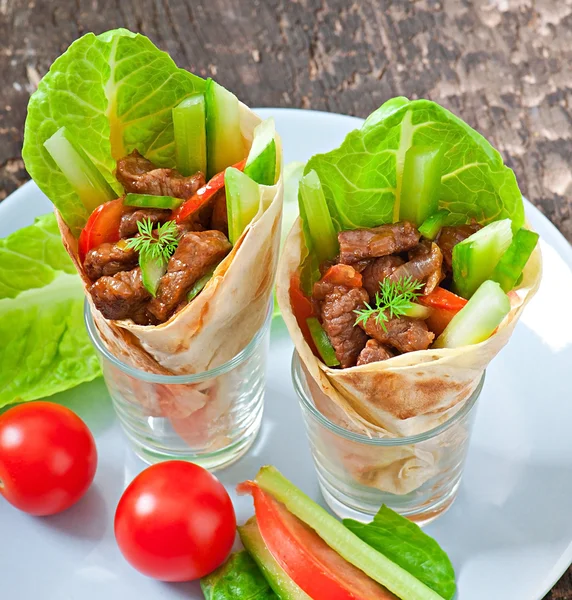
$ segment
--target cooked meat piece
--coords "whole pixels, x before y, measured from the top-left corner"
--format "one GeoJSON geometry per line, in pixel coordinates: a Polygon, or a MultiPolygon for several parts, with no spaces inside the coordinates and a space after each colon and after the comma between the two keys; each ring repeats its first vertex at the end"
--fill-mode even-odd
{"type": "Polygon", "coordinates": [[[153,226],[164,223],[170,219],[172,214],[171,210],[164,209],[144,208],[133,211],[127,212],[121,216],[119,233],[121,238],[127,238],[132,237],[138,233],[138,222],[148,218],[152,222],[153,226]]]}
{"type": "Polygon", "coordinates": [[[343,231],[338,234],[338,240],[340,244],[340,262],[346,264],[353,264],[367,258],[373,258],[403,252],[416,246],[420,238],[420,234],[414,225],[407,221],[386,225],[371,229],[360,229],[348,231],[343,231]]]}
{"type": "Polygon", "coordinates": [[[314,285],[314,298],[322,301],[320,309],[321,311],[322,325],[331,342],[342,368],[354,366],[360,353],[363,349],[367,341],[367,337],[360,328],[354,326],[356,318],[354,311],[363,308],[364,303],[368,301],[368,294],[362,287],[351,287],[322,280],[314,285]]]}
{"type": "Polygon", "coordinates": [[[205,176],[200,172],[186,178],[176,170],[165,168],[156,168],[154,164],[143,157],[136,149],[131,154],[117,161],[116,177],[123,186],[126,193],[135,193],[157,195],[164,195],[186,199],[196,193],[199,188],[205,185],[205,176]]]}
{"type": "Polygon", "coordinates": [[[184,301],[186,295],[194,283],[207,272],[209,268],[223,259],[230,250],[232,246],[224,234],[215,230],[199,232],[187,232],[181,238],[178,246],[167,266],[167,271],[160,281],[156,296],[149,303],[148,310],[158,321],[163,322],[169,318],[179,304],[184,301]]]}
{"type": "Polygon", "coordinates": [[[365,347],[361,352],[358,358],[357,366],[386,360],[394,356],[393,352],[388,347],[381,344],[375,339],[369,339],[365,347]]]}
{"type": "Polygon", "coordinates": [[[409,261],[395,269],[389,276],[391,280],[397,281],[403,278],[410,277],[414,280],[425,283],[423,294],[427,295],[432,292],[442,279],[442,274],[441,270],[443,259],[441,251],[436,243],[431,242],[428,240],[422,240],[416,247],[409,252],[409,261]]]}
{"type": "Polygon", "coordinates": [[[475,224],[455,226],[447,226],[442,228],[436,241],[440,248],[443,256],[443,270],[447,273],[452,272],[452,257],[453,247],[458,243],[464,240],[481,228],[480,224],[475,224]]]}
{"type": "Polygon", "coordinates": [[[88,252],[84,261],[84,268],[87,275],[90,280],[95,281],[103,276],[111,276],[121,271],[129,271],[137,265],[138,259],[138,253],[134,250],[130,248],[123,248],[114,243],[109,243],[105,242],[92,249],[88,252]]]}
{"type": "Polygon", "coordinates": [[[399,256],[389,255],[372,260],[362,272],[363,286],[367,291],[371,299],[374,299],[376,294],[380,291],[379,284],[388,277],[399,267],[405,263],[399,256]]]}
{"type": "Polygon", "coordinates": [[[225,188],[223,188],[215,194],[213,201],[213,208],[211,220],[211,228],[222,232],[226,235],[228,235],[228,226],[227,209],[225,188]]]}
{"type": "Polygon", "coordinates": [[[140,268],[136,268],[130,271],[122,271],[112,276],[102,276],[89,289],[96,308],[102,313],[105,318],[117,320],[129,318],[134,315],[138,314],[144,304],[150,296],[142,282],[140,268]]]}
{"type": "Polygon", "coordinates": [[[423,320],[404,317],[395,317],[390,319],[384,323],[386,330],[384,330],[381,324],[377,322],[375,316],[371,316],[364,326],[360,321],[360,326],[364,329],[367,334],[382,344],[388,345],[396,349],[400,352],[408,352],[427,349],[432,342],[435,336],[428,328],[426,324],[423,320]]]}

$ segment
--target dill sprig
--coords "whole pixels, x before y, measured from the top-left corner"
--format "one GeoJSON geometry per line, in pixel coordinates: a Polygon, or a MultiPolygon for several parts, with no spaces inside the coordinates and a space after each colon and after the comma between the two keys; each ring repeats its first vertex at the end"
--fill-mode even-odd
{"type": "Polygon", "coordinates": [[[403,316],[412,308],[414,302],[421,294],[422,283],[408,276],[395,281],[393,281],[387,278],[380,282],[380,292],[376,293],[375,302],[375,308],[365,303],[366,308],[354,311],[357,317],[354,325],[362,324],[365,326],[370,317],[374,316],[377,324],[387,331],[385,324],[391,318],[403,316]]]}
{"type": "Polygon", "coordinates": [[[177,225],[175,221],[169,221],[159,225],[154,229],[152,219],[143,219],[137,223],[139,232],[139,236],[127,240],[127,246],[139,252],[140,256],[144,255],[146,259],[154,259],[166,264],[175,251],[179,242],[177,225]]]}

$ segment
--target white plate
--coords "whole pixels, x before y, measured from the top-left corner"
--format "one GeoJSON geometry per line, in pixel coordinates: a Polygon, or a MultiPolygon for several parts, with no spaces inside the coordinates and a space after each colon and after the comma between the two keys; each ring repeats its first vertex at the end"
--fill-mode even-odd
{"type": "MultiPolygon", "coordinates": [[[[572,249],[558,231],[528,202],[527,212],[531,225],[541,234],[545,273],[541,289],[526,311],[509,344],[490,367],[480,404],[467,466],[458,499],[449,512],[427,529],[450,554],[457,572],[460,600],[540,600],[572,562],[572,518],[569,511],[572,494],[572,399],[570,377],[572,366],[572,318],[569,307],[572,294],[572,249]]],[[[104,384],[99,380],[59,395],[56,399],[75,409],[88,423],[97,437],[99,464],[94,486],[80,503],[65,513],[51,518],[38,519],[21,514],[6,503],[0,503],[0,597],[8,599],[80,600],[202,599],[198,584],[162,584],[141,576],[127,565],[114,542],[112,525],[115,507],[124,488],[144,466],[127,448],[114,416],[104,384]]],[[[264,425],[260,436],[247,456],[219,475],[233,496],[239,522],[252,515],[251,501],[234,493],[235,484],[253,476],[262,464],[273,464],[315,499],[321,500],[290,376],[291,343],[280,319],[273,324],[264,425]]],[[[261,117],[274,116],[284,142],[285,160],[306,160],[312,155],[338,146],[349,131],[361,124],[359,119],[340,115],[296,110],[260,109],[261,117]]],[[[0,237],[31,222],[35,216],[50,211],[52,206],[33,183],[27,184],[0,204],[0,237]]]]}

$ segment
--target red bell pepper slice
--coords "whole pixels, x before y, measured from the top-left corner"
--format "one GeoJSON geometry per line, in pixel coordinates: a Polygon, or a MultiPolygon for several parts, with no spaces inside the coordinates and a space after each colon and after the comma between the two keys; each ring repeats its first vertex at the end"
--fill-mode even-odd
{"type": "Polygon", "coordinates": [[[90,250],[106,242],[112,243],[117,242],[120,238],[119,229],[122,213],[123,215],[123,203],[122,198],[118,198],[99,205],[91,214],[79,237],[78,246],[79,257],[82,263],[90,250]]]}
{"type": "MultiPolygon", "coordinates": [[[[218,191],[224,187],[225,183],[225,169],[212,177],[210,181],[196,192],[192,197],[187,200],[177,209],[173,213],[173,217],[177,223],[181,223],[196,212],[208,202],[218,191]]],[[[245,159],[231,166],[242,171],[246,163],[245,159]]]]}
{"type": "Polygon", "coordinates": [[[439,309],[444,309],[455,313],[462,309],[467,304],[467,300],[441,287],[436,287],[431,293],[426,296],[419,296],[417,300],[419,303],[429,307],[439,309]]]}
{"type": "Polygon", "coordinates": [[[315,316],[314,306],[301,290],[300,285],[300,278],[298,274],[291,277],[289,292],[291,308],[300,329],[306,341],[315,355],[319,356],[318,351],[313,340],[307,321],[308,318],[315,316]]]}
{"type": "Polygon", "coordinates": [[[322,540],[317,533],[288,511],[286,507],[260,488],[253,482],[245,482],[238,487],[239,492],[252,494],[254,499],[255,512],[261,536],[273,557],[290,578],[307,594],[314,600],[396,600],[396,596],[368,577],[365,573],[348,562],[322,540]]]}
{"type": "Polygon", "coordinates": [[[336,264],[328,269],[322,279],[322,281],[331,283],[337,285],[341,285],[349,287],[362,287],[362,275],[349,265],[341,264],[336,264]]]}

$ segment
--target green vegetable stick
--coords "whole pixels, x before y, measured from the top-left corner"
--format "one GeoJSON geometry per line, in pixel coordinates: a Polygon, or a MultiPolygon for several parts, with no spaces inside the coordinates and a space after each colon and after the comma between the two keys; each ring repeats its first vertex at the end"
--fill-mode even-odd
{"type": "Polygon", "coordinates": [[[167,262],[161,258],[149,256],[147,253],[141,253],[139,257],[139,262],[141,269],[141,276],[143,285],[152,296],[155,297],[159,284],[161,278],[165,273],[167,269],[167,262]]]}
{"type": "Polygon", "coordinates": [[[420,234],[427,239],[434,240],[437,236],[444,225],[450,213],[446,210],[440,210],[429,216],[422,224],[419,228],[420,234]]]}
{"type": "Polygon", "coordinates": [[[508,293],[517,285],[525,267],[539,239],[539,234],[521,227],[516,233],[511,244],[501,258],[492,274],[491,279],[499,283],[504,291],[508,293]]]}
{"type": "Polygon", "coordinates": [[[443,332],[436,341],[433,347],[438,348],[456,348],[481,342],[489,338],[510,311],[510,300],[497,282],[486,280],[472,296],[466,305],[456,314],[443,332]]]}
{"type": "Polygon", "coordinates": [[[305,215],[306,224],[310,234],[313,249],[319,262],[331,259],[338,253],[339,247],[337,236],[324,194],[319,177],[315,171],[310,171],[300,180],[299,189],[299,200],[302,205],[300,212],[305,215]]]}
{"type": "Polygon", "coordinates": [[[256,182],[262,185],[274,185],[276,176],[276,153],[275,130],[274,120],[270,118],[264,121],[257,126],[254,131],[254,139],[243,171],[256,182]]]}
{"type": "Polygon", "coordinates": [[[204,94],[199,93],[188,97],[172,110],[175,144],[176,162],[177,168],[184,176],[189,176],[199,171],[206,175],[207,169],[206,128],[206,118],[204,94]]]}
{"type": "Polygon", "coordinates": [[[160,196],[148,194],[143,194],[127,193],[122,203],[127,206],[132,206],[146,208],[168,209],[172,210],[178,208],[184,201],[183,199],[171,197],[172,196],[160,196]]]}
{"type": "Polygon", "coordinates": [[[61,127],[48,139],[44,142],[44,146],[57,165],[81,199],[82,203],[89,213],[101,204],[117,197],[114,191],[78,143],[71,139],[65,128],[61,127]]]}
{"type": "Polygon", "coordinates": [[[326,365],[330,367],[341,365],[336,357],[334,349],[326,333],[317,318],[311,317],[306,320],[313,340],[320,355],[326,365]]]}
{"type": "Polygon", "coordinates": [[[459,294],[465,298],[469,299],[484,281],[490,278],[501,257],[510,245],[512,240],[511,219],[505,219],[491,223],[485,227],[454,246],[453,251],[453,277],[455,287],[459,294]]]}
{"type": "Polygon", "coordinates": [[[218,265],[216,264],[211,267],[206,274],[195,282],[192,287],[188,293],[187,298],[189,302],[195,298],[204,288],[208,282],[212,277],[218,265]]]}
{"type": "Polygon", "coordinates": [[[260,201],[260,189],[257,183],[244,173],[234,167],[226,168],[225,175],[225,181],[229,235],[230,242],[234,245],[248,225],[256,215],[259,209],[260,201]]]}
{"type": "Polygon", "coordinates": [[[441,163],[442,153],[439,147],[412,146],[405,154],[405,160],[403,169],[401,195],[399,201],[399,220],[406,220],[418,225],[422,224],[427,218],[438,210],[439,202],[439,192],[441,181],[441,163]]]}

